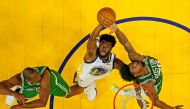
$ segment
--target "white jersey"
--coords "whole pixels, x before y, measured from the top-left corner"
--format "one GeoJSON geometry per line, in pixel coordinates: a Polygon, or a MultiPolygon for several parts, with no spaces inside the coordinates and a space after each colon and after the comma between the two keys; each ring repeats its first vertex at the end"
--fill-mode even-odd
{"type": "MultiPolygon", "coordinates": [[[[84,87],[98,79],[100,79],[104,77],[109,75],[112,70],[114,66],[114,63],[115,55],[111,53],[110,52],[108,61],[105,61],[98,56],[96,58],[93,62],[85,62],[80,66],[79,67],[77,73],[78,71],[80,81],[82,81],[82,83],[86,83],[81,86],[85,86],[84,87]]],[[[79,84],[80,86],[80,83],[79,84]]]]}

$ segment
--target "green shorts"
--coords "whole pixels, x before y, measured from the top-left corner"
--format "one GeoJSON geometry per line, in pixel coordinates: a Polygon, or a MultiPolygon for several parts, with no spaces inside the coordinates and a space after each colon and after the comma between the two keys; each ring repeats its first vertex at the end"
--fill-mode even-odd
{"type": "Polygon", "coordinates": [[[59,96],[65,96],[71,91],[69,85],[66,83],[58,72],[53,70],[50,70],[51,77],[50,78],[50,95],[59,96]]]}

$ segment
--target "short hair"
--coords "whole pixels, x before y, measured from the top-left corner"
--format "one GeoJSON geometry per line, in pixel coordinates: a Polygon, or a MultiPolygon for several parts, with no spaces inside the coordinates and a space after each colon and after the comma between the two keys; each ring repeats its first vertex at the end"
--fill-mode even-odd
{"type": "Polygon", "coordinates": [[[104,40],[108,42],[111,42],[112,43],[112,47],[114,47],[116,43],[115,37],[111,35],[107,34],[102,34],[100,37],[100,42],[104,40]]]}
{"type": "Polygon", "coordinates": [[[35,73],[36,71],[36,70],[30,67],[28,67],[24,69],[22,73],[23,73],[24,78],[27,80],[31,80],[31,75],[35,73]]]}
{"type": "Polygon", "coordinates": [[[128,65],[124,64],[123,64],[119,72],[120,72],[120,74],[123,80],[124,79],[126,81],[130,81],[138,79],[137,78],[133,76],[131,72],[130,73],[130,69],[128,65]]]}

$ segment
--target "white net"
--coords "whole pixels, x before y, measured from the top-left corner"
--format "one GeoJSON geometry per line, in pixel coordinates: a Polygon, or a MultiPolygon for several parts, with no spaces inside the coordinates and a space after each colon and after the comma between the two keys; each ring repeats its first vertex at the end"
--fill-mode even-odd
{"type": "Polygon", "coordinates": [[[145,91],[142,86],[138,85],[136,86],[132,85],[125,87],[124,87],[121,89],[115,85],[114,86],[113,84],[112,89],[116,94],[114,100],[114,109],[139,109],[137,108],[144,109],[150,109],[149,104],[151,103],[151,99],[147,95],[145,91]],[[135,101],[138,100],[139,104],[139,105],[138,107],[138,103],[135,101]]]}

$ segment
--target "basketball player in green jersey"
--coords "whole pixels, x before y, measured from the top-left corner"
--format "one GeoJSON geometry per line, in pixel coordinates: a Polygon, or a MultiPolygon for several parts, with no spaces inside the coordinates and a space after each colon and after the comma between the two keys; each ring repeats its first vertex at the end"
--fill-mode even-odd
{"type": "Polygon", "coordinates": [[[13,96],[17,100],[19,104],[17,105],[12,106],[11,109],[30,108],[45,107],[47,103],[49,96],[49,95],[60,96],[64,97],[68,95],[70,91],[70,87],[68,85],[63,79],[60,74],[56,71],[48,68],[49,67],[43,66],[39,66],[41,67],[37,67],[31,68],[29,67],[24,69],[22,72],[11,77],[10,79],[6,80],[0,82],[0,94],[9,95],[13,96]],[[30,102],[26,102],[26,100],[36,96],[38,93],[40,98],[30,102]],[[16,92],[10,89],[15,86],[20,86],[21,88],[19,92],[16,92]]]}
{"type": "MultiPolygon", "coordinates": [[[[114,32],[119,40],[119,41],[124,47],[127,52],[128,52],[129,58],[130,59],[132,63],[129,64],[124,66],[126,67],[122,77],[125,79],[125,75],[126,71],[131,73],[135,78],[136,76],[135,82],[140,84],[144,84],[150,91],[153,96],[154,105],[162,109],[182,109],[183,106],[181,105],[174,106],[174,107],[167,104],[159,99],[158,94],[160,93],[162,86],[162,75],[161,66],[158,60],[152,57],[148,56],[141,55],[135,51],[131,44],[128,40],[124,33],[119,30],[116,25],[117,24],[114,24],[110,26],[111,31],[114,32]],[[138,73],[138,77],[137,75],[138,73]]],[[[142,106],[140,101],[138,101],[139,106],[143,107],[142,106]]]]}

